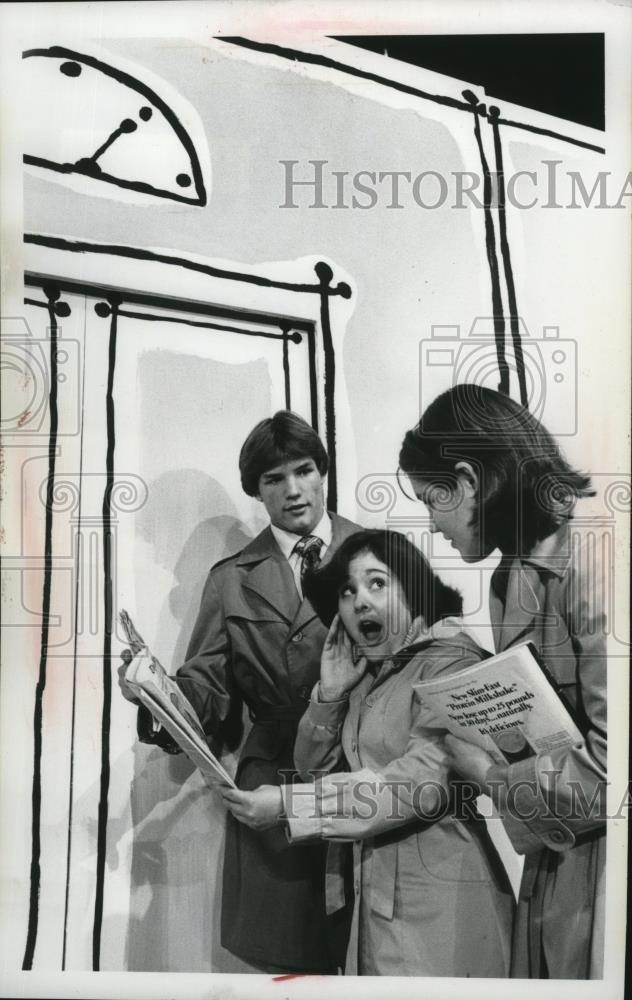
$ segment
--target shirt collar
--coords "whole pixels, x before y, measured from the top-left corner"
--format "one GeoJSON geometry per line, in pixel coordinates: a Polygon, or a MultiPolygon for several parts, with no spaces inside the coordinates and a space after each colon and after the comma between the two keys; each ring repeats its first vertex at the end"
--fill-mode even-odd
{"type": "MultiPolygon", "coordinates": [[[[274,537],[278,544],[284,557],[289,560],[296,544],[302,536],[282,529],[271,523],[270,527],[274,537]]],[[[326,511],[320,521],[310,533],[312,535],[321,539],[326,547],[331,546],[332,536],[332,523],[326,511]]]]}

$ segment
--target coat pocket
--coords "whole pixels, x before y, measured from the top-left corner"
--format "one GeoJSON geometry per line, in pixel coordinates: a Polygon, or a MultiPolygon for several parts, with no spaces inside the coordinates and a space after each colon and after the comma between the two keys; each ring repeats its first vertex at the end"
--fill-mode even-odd
{"type": "Polygon", "coordinates": [[[450,883],[490,883],[490,874],[482,846],[464,822],[448,817],[417,832],[416,837],[418,853],[423,870],[435,880],[450,883]]]}

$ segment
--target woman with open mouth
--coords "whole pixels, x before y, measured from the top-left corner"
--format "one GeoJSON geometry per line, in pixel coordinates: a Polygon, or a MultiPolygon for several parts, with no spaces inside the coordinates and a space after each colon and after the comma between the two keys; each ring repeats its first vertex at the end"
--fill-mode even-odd
{"type": "Polygon", "coordinates": [[[450,615],[461,613],[461,597],[434,575],[422,554],[402,534],[371,529],[349,536],[327,564],[306,579],[305,590],[321,619],[331,626],[321,659],[321,677],[298,730],[294,761],[303,780],[321,774],[313,784],[289,784],[284,787],[287,822],[292,840],[317,836],[330,840],[327,897],[331,913],[345,902],[341,839],[353,842],[354,913],[345,974],[380,975],[502,977],[508,974],[514,896],[481,816],[450,780],[441,734],[424,727],[422,709],[412,684],[445,672],[455,672],[476,662],[484,655],[450,615]]]}

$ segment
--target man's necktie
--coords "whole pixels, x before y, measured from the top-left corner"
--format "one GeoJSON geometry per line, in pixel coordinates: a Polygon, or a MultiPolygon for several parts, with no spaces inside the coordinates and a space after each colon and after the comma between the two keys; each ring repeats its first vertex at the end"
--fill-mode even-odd
{"type": "Polygon", "coordinates": [[[317,568],[321,560],[321,551],[324,544],[323,540],[314,535],[308,535],[301,538],[296,544],[293,551],[299,555],[301,560],[300,569],[301,595],[303,592],[303,585],[305,574],[310,570],[317,568]]]}

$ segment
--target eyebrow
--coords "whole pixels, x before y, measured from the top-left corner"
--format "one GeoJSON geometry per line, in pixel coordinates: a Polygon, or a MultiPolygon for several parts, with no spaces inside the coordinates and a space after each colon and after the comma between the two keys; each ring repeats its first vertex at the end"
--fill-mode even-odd
{"type": "MultiPolygon", "coordinates": [[[[384,569],[377,567],[370,566],[362,571],[364,575],[378,573],[383,576],[392,576],[390,569],[384,569]]],[[[350,582],[350,578],[351,577],[347,576],[345,581],[350,582]]]]}
{"type": "MultiPolygon", "coordinates": [[[[315,467],[312,459],[308,458],[301,462],[293,471],[296,472],[307,470],[315,467]]],[[[265,479],[272,478],[282,478],[284,474],[281,470],[272,469],[262,474],[265,479]]]]}

